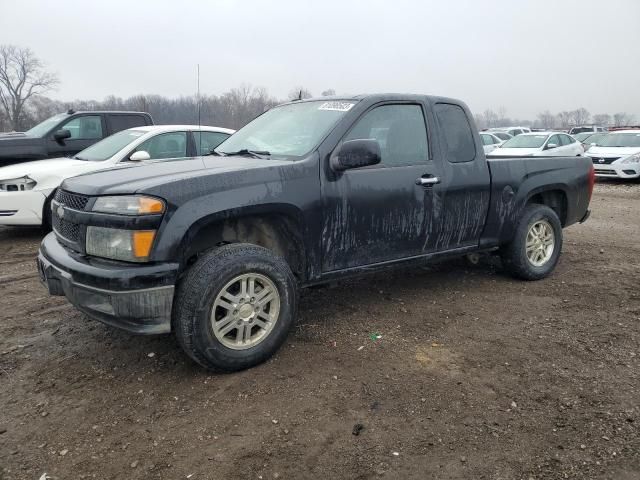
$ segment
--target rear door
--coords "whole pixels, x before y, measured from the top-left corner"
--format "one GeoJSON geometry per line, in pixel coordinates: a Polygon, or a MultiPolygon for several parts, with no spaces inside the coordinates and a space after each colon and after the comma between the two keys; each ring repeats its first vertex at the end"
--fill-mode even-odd
{"type": "Polygon", "coordinates": [[[61,124],[55,131],[63,129],[70,131],[71,137],[61,142],[56,141],[52,135],[56,132],[51,132],[47,140],[49,158],[50,157],[73,156],[74,155],[105,137],[106,127],[102,114],[95,114],[77,115],[61,124]]]}
{"type": "Polygon", "coordinates": [[[385,102],[371,107],[360,116],[338,144],[338,148],[345,140],[374,139],[378,141],[381,151],[381,164],[339,172],[328,171],[322,182],[323,213],[322,262],[323,272],[327,272],[421,255],[433,250],[440,226],[439,215],[436,199],[439,195],[440,168],[431,155],[427,132],[427,124],[423,104],[418,102],[385,102]]]}
{"type": "Polygon", "coordinates": [[[443,251],[459,248],[478,245],[485,223],[489,205],[491,180],[487,162],[483,152],[474,135],[469,111],[458,104],[439,102],[434,105],[433,109],[438,128],[439,148],[437,153],[443,168],[441,196],[436,203],[443,212],[443,226],[433,249],[443,251]]]}

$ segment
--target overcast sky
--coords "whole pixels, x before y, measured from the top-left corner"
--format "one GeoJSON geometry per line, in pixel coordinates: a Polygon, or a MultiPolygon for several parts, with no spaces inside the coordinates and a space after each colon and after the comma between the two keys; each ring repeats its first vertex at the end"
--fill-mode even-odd
{"type": "Polygon", "coordinates": [[[222,0],[212,1],[116,0],[102,1],[0,0],[0,42],[30,47],[61,78],[59,89],[50,95],[61,100],[101,99],[110,94],[127,97],[139,93],[175,96],[194,94],[196,87],[196,64],[200,63],[202,93],[219,94],[243,83],[266,87],[272,95],[283,99],[295,85],[303,85],[316,95],[331,87],[339,93],[396,92],[425,93],[457,97],[467,102],[474,112],[504,106],[509,117],[532,118],[545,108],[555,112],[585,106],[592,114],[625,111],[640,117],[640,55],[640,0],[485,0],[481,1],[337,0],[222,0]]]}

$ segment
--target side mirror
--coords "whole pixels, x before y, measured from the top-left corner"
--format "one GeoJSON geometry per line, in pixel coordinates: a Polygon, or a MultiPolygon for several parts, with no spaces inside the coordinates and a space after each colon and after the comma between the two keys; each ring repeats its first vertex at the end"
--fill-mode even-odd
{"type": "Polygon", "coordinates": [[[137,162],[149,160],[151,159],[150,155],[147,151],[141,150],[133,153],[129,158],[130,161],[137,162]]]}
{"type": "Polygon", "coordinates": [[[558,145],[554,143],[551,143],[547,144],[546,148],[547,150],[550,149],[556,148],[558,145]]]}
{"type": "Polygon", "coordinates": [[[363,167],[380,163],[381,159],[381,153],[380,146],[377,140],[373,139],[356,139],[344,142],[338,150],[332,155],[330,163],[332,168],[337,171],[341,171],[349,169],[363,167]]]}
{"type": "Polygon", "coordinates": [[[64,140],[71,138],[71,132],[67,129],[60,129],[56,131],[55,131],[53,135],[54,139],[59,143],[64,144],[64,140]]]}

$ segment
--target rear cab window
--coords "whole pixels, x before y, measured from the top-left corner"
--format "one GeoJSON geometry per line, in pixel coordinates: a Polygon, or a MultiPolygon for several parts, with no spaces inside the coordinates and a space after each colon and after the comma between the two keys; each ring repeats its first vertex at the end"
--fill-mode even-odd
{"type": "Polygon", "coordinates": [[[139,114],[108,114],[107,119],[111,133],[114,133],[131,128],[149,125],[150,123],[147,117],[139,114]]]}
{"type": "Polygon", "coordinates": [[[435,105],[434,112],[445,142],[445,150],[447,153],[447,161],[454,163],[469,162],[474,160],[476,155],[474,136],[465,111],[458,105],[443,103],[439,103],[435,105]]]}

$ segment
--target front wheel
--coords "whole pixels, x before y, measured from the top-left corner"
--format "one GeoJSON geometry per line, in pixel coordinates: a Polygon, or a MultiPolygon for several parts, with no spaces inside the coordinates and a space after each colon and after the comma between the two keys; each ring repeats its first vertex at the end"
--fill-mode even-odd
{"type": "Polygon", "coordinates": [[[207,369],[222,371],[236,371],[252,367],[271,357],[284,342],[294,321],[297,308],[297,282],[287,263],[266,248],[247,244],[230,244],[211,251],[203,256],[193,265],[179,285],[175,300],[173,315],[173,328],[180,345],[192,359],[207,369]]]}
{"type": "Polygon", "coordinates": [[[501,249],[501,255],[504,267],[509,273],[518,278],[526,280],[537,280],[547,277],[554,269],[558,261],[562,246],[562,226],[556,213],[549,207],[538,204],[531,204],[526,207],[518,224],[512,241],[501,249]]]}

